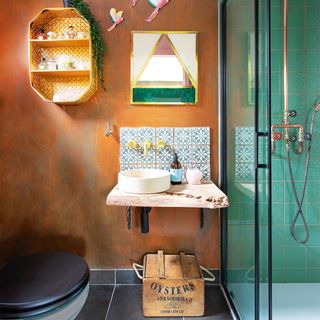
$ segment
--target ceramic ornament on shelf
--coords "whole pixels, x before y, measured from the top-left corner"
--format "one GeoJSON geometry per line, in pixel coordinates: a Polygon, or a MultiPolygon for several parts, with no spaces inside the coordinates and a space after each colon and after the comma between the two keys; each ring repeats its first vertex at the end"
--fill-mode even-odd
{"type": "Polygon", "coordinates": [[[162,8],[169,3],[170,0],[148,0],[149,3],[155,8],[151,15],[146,19],[146,22],[150,23],[158,14],[160,9],[162,8]]]}
{"type": "Polygon", "coordinates": [[[115,8],[111,8],[110,13],[111,21],[112,19],[113,24],[108,30],[108,32],[112,31],[115,27],[121,23],[124,19],[122,16],[123,16],[123,11],[120,11],[116,12],[115,8]]]}
{"type": "Polygon", "coordinates": [[[133,7],[137,4],[138,0],[132,0],[132,5],[133,7]]]}

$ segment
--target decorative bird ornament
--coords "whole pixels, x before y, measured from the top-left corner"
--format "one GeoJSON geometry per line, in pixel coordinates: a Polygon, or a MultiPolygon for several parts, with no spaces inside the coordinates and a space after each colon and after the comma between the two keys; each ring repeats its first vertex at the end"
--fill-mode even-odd
{"type": "Polygon", "coordinates": [[[123,15],[123,11],[120,11],[116,12],[115,8],[111,8],[110,12],[110,16],[113,23],[113,24],[108,30],[108,32],[112,31],[115,27],[121,23],[124,19],[122,16],[123,15]]]}
{"type": "Polygon", "coordinates": [[[132,0],[132,5],[133,7],[137,4],[138,0],[132,0]]]}
{"type": "Polygon", "coordinates": [[[158,14],[160,9],[162,8],[169,3],[170,0],[148,0],[149,3],[155,8],[151,15],[146,19],[146,22],[150,23],[158,14]]]}

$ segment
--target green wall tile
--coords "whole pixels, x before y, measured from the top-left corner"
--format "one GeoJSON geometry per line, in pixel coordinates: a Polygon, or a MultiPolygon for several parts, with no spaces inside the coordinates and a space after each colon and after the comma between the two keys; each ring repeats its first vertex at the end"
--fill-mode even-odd
{"type": "Polygon", "coordinates": [[[278,246],[283,246],[285,238],[284,225],[274,225],[272,229],[272,241],[273,245],[278,246]]]}
{"type": "Polygon", "coordinates": [[[273,268],[277,268],[282,269],[284,268],[284,247],[282,246],[273,246],[272,249],[272,258],[273,268]]]}
{"type": "MultiPolygon", "coordinates": [[[[284,216],[284,218],[285,224],[290,225],[293,221],[295,216],[296,216],[298,209],[298,205],[295,203],[291,202],[289,203],[285,203],[284,216]]],[[[307,216],[307,212],[306,203],[303,203],[302,207],[302,211],[305,217],[307,216]]],[[[303,223],[300,214],[299,217],[296,222],[296,225],[302,225],[303,223]]]]}
{"type": "Polygon", "coordinates": [[[309,225],[309,233],[310,237],[308,242],[308,246],[319,246],[320,244],[320,225],[309,225]]]}
{"type": "MultiPolygon", "coordinates": [[[[293,29],[300,29],[304,31],[305,27],[305,19],[304,8],[293,6],[291,2],[288,8],[288,26],[289,32],[293,29]]],[[[295,32],[296,32],[296,30],[292,31],[295,32]]]]}
{"type": "Polygon", "coordinates": [[[279,182],[277,181],[272,183],[272,202],[279,202],[283,203],[284,201],[284,183],[283,181],[279,182]]]}
{"type": "Polygon", "coordinates": [[[306,252],[307,252],[305,247],[285,247],[284,250],[284,260],[285,268],[288,269],[304,269],[306,266],[306,252]]]}
{"type": "MultiPolygon", "coordinates": [[[[312,181],[312,180],[308,182],[308,186],[307,201],[310,202],[319,202],[320,196],[320,185],[319,181],[312,181]]],[[[320,171],[320,168],[319,169],[320,171]]]]}
{"type": "Polygon", "coordinates": [[[281,29],[272,29],[271,32],[271,49],[274,50],[283,50],[283,33],[281,29]]]}
{"type": "Polygon", "coordinates": [[[285,275],[284,269],[273,269],[272,274],[272,282],[275,283],[280,283],[284,282],[284,273],[285,275]]]}
{"type": "Polygon", "coordinates": [[[307,49],[312,50],[319,50],[320,48],[320,33],[316,31],[312,30],[311,29],[308,33],[307,31],[306,47],[307,49]]]}
{"type": "Polygon", "coordinates": [[[317,202],[313,203],[307,203],[307,221],[309,225],[320,225],[320,202],[317,202]]]}
{"type": "Polygon", "coordinates": [[[291,50],[296,50],[300,49],[300,50],[305,48],[305,33],[304,29],[297,29],[290,32],[288,32],[288,49],[291,50]]]}
{"type": "Polygon", "coordinates": [[[295,94],[293,95],[304,94],[305,92],[305,84],[306,80],[305,77],[305,73],[301,72],[293,72],[289,71],[289,84],[288,84],[290,92],[289,90],[289,93],[290,95],[295,94]]]}
{"type": "Polygon", "coordinates": [[[272,206],[272,223],[273,225],[277,225],[284,224],[284,212],[285,214],[284,208],[284,204],[282,203],[277,203],[277,204],[272,206]]]}
{"type": "Polygon", "coordinates": [[[304,283],[306,280],[306,273],[304,269],[303,270],[299,269],[292,270],[288,269],[290,270],[285,270],[285,274],[284,272],[285,278],[285,282],[290,283],[304,283]]]}
{"type": "Polygon", "coordinates": [[[320,246],[316,247],[309,247],[307,250],[307,267],[310,268],[320,268],[320,246]]]}
{"type": "Polygon", "coordinates": [[[279,73],[283,72],[283,52],[279,50],[272,50],[271,55],[271,71],[274,72],[279,72],[279,73]]]}
{"type": "Polygon", "coordinates": [[[307,0],[306,4],[308,8],[308,6],[313,6],[320,7],[320,3],[319,0],[307,0]]]}
{"type": "Polygon", "coordinates": [[[279,159],[276,159],[272,161],[272,180],[275,181],[284,180],[284,161],[279,159]]]}
{"type": "Polygon", "coordinates": [[[311,7],[307,7],[306,10],[306,25],[308,29],[308,30],[312,29],[316,29],[313,31],[316,32],[318,31],[316,30],[320,28],[319,11],[320,10],[315,10],[315,8],[311,7]]]}
{"type": "Polygon", "coordinates": [[[310,268],[306,269],[306,282],[320,282],[320,268],[314,269],[308,269],[310,268]]]}
{"type": "Polygon", "coordinates": [[[288,70],[291,72],[305,72],[305,67],[306,57],[305,50],[289,50],[288,53],[288,70]]]}

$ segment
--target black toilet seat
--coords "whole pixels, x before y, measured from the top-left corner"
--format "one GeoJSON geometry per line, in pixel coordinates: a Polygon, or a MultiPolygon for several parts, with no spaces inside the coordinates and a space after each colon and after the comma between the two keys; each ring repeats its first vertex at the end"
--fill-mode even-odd
{"type": "Polygon", "coordinates": [[[0,319],[3,318],[11,319],[35,316],[52,310],[66,303],[78,295],[87,285],[89,281],[90,274],[88,266],[84,259],[77,255],[65,252],[44,252],[20,257],[10,262],[0,270],[0,319]]]}

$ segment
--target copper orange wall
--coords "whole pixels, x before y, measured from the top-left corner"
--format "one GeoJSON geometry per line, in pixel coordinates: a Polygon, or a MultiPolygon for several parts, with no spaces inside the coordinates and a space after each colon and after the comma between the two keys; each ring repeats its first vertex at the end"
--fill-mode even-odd
{"type": "Polygon", "coordinates": [[[102,23],[105,39],[108,47],[105,59],[105,70],[106,92],[101,90],[86,104],[64,108],[42,101],[30,87],[28,71],[28,23],[42,8],[62,6],[62,1],[46,0],[2,1],[0,13],[1,28],[0,59],[1,94],[0,99],[0,167],[1,174],[0,207],[0,253],[2,262],[20,254],[49,249],[69,250],[85,256],[91,267],[117,268],[130,266],[131,260],[140,260],[144,253],[161,248],[168,252],[183,250],[196,253],[201,263],[209,267],[219,267],[219,212],[206,213],[204,230],[199,229],[199,211],[191,209],[163,209],[153,210],[150,216],[150,234],[140,235],[138,213],[134,218],[134,227],[131,232],[126,229],[126,208],[110,207],[105,206],[106,196],[116,183],[119,166],[119,127],[127,126],[210,126],[212,142],[212,179],[217,182],[218,176],[217,73],[217,0],[173,0],[150,25],[143,21],[153,9],[146,0],[140,0],[135,8],[131,8],[131,0],[87,0],[93,12],[102,23]],[[199,30],[199,106],[153,107],[130,106],[130,30],[199,30]],[[111,7],[124,10],[125,21],[111,33],[105,32],[111,23],[108,14],[111,7]],[[108,138],[104,136],[105,120],[112,118],[115,124],[115,134],[108,138]]]}

